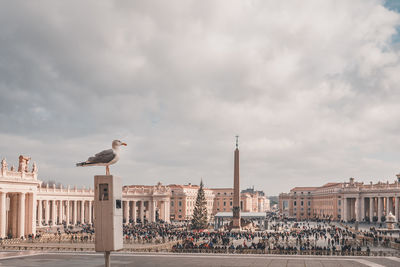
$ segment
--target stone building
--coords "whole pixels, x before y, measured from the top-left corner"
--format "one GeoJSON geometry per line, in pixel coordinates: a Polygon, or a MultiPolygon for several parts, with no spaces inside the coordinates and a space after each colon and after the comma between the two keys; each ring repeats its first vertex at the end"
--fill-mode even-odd
{"type": "Polygon", "coordinates": [[[329,218],[334,220],[355,221],[374,221],[381,222],[391,211],[396,217],[400,221],[399,201],[400,195],[400,184],[399,186],[400,175],[397,175],[397,179],[393,183],[383,182],[365,184],[362,182],[356,182],[354,178],[350,178],[349,182],[337,183],[328,183],[319,187],[298,187],[291,189],[289,193],[281,193],[279,196],[279,207],[280,213],[288,217],[292,217],[299,220],[313,218],[329,218]]]}
{"type": "MultiPolygon", "coordinates": [[[[37,228],[53,226],[84,224],[92,224],[95,217],[93,206],[94,194],[93,189],[88,188],[66,187],[53,185],[42,186],[42,181],[38,180],[38,170],[35,163],[30,171],[28,168],[29,158],[20,156],[18,171],[13,166],[9,169],[5,159],[1,161],[0,182],[0,237],[19,237],[31,234],[35,234],[37,228]]],[[[170,188],[159,183],[155,186],[123,186],[123,217],[124,223],[140,221],[144,221],[155,222],[156,220],[169,221],[170,217],[169,211],[171,193],[170,188]]]]}
{"type": "MultiPolygon", "coordinates": [[[[260,193],[263,191],[257,191],[251,192],[243,190],[240,197],[240,205],[241,211],[246,212],[264,212],[270,210],[269,199],[265,197],[264,193],[260,193]]],[[[214,192],[214,196],[213,213],[214,215],[219,212],[227,212],[232,211],[233,203],[233,188],[214,188],[210,189],[214,192]]]]}
{"type": "MultiPolygon", "coordinates": [[[[92,224],[96,215],[93,208],[94,194],[93,189],[82,187],[45,184],[38,179],[38,168],[34,162],[29,170],[29,158],[20,155],[18,169],[13,166],[9,168],[5,159],[1,160],[0,181],[0,237],[19,237],[36,233],[36,229],[53,226],[88,224],[92,224]]],[[[122,187],[123,207],[123,223],[127,223],[164,221],[169,222],[170,220],[183,221],[191,220],[199,186],[190,184],[186,185],[163,185],[159,182],[156,186],[142,185],[128,185],[122,187]]],[[[218,211],[232,211],[233,188],[216,189],[204,188],[208,212],[210,220],[218,211]]],[[[241,194],[241,209],[246,212],[266,211],[266,197],[258,193],[245,192],[241,194]]]]}
{"type": "MultiPolygon", "coordinates": [[[[197,194],[199,187],[198,185],[191,185],[193,184],[183,185],[172,184],[167,186],[171,189],[170,205],[171,205],[170,209],[171,219],[178,221],[187,221],[192,219],[194,207],[196,202],[197,194]]],[[[207,208],[209,220],[211,218],[213,209],[214,194],[212,190],[204,188],[205,197],[207,202],[207,208]]]]}

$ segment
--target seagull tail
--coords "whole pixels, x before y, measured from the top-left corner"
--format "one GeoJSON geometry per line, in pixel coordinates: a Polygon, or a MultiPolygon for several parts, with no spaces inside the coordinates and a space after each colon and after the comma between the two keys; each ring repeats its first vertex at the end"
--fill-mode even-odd
{"type": "Polygon", "coordinates": [[[86,166],[88,164],[85,162],[79,162],[81,163],[76,163],[77,168],[78,167],[82,166],[86,166]]]}

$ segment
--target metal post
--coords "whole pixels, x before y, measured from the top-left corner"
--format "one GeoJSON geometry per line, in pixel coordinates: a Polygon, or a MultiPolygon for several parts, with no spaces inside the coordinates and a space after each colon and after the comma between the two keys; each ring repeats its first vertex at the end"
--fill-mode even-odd
{"type": "Polygon", "coordinates": [[[104,254],[105,260],[105,267],[110,267],[110,251],[106,251],[104,254]]]}

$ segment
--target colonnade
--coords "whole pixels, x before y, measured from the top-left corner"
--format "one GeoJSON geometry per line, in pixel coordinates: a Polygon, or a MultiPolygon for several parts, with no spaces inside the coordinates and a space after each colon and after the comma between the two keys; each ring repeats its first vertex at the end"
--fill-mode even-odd
{"type": "Polygon", "coordinates": [[[37,205],[36,216],[37,220],[36,225],[40,227],[44,226],[48,226],[61,225],[65,223],[67,225],[75,225],[79,223],[82,224],[92,224],[93,220],[93,200],[45,200],[41,199],[37,201],[37,205]]]}
{"type": "Polygon", "coordinates": [[[0,237],[3,238],[8,236],[17,237],[36,233],[36,223],[34,222],[35,218],[33,212],[35,209],[36,205],[35,197],[37,196],[33,193],[19,192],[0,192],[0,237]]]}
{"type": "Polygon", "coordinates": [[[344,221],[349,221],[353,220],[358,221],[366,221],[367,217],[371,221],[373,221],[375,216],[377,221],[378,222],[382,222],[382,217],[387,215],[391,212],[396,218],[398,222],[400,220],[399,201],[399,196],[388,195],[384,196],[363,196],[343,197],[343,205],[341,217],[342,217],[344,221]]]}
{"type": "Polygon", "coordinates": [[[124,224],[130,223],[134,224],[138,221],[143,223],[146,219],[149,222],[156,222],[157,220],[161,220],[167,222],[169,222],[170,215],[169,200],[161,200],[151,199],[149,200],[123,200],[123,218],[124,224]]]}

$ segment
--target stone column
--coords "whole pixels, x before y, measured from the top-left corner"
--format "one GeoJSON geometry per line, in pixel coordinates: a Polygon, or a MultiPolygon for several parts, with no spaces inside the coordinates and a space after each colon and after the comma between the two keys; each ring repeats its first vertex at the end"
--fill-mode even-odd
{"type": "Polygon", "coordinates": [[[0,236],[1,238],[5,238],[6,236],[6,192],[0,192],[0,236]]]}
{"type": "Polygon", "coordinates": [[[125,224],[128,224],[129,222],[129,201],[123,201],[123,220],[125,220],[125,224]]]}
{"type": "Polygon", "coordinates": [[[144,204],[144,200],[142,200],[140,206],[140,218],[142,225],[144,222],[144,211],[145,207],[144,204]]]}
{"type": "Polygon", "coordinates": [[[344,200],[343,198],[339,200],[341,205],[340,206],[341,210],[340,211],[341,220],[344,220],[344,200]]]}
{"type": "Polygon", "coordinates": [[[49,206],[49,200],[46,200],[44,201],[45,205],[45,223],[48,227],[49,223],[49,215],[50,211],[49,206]]]}
{"type": "Polygon", "coordinates": [[[25,235],[25,193],[21,193],[19,194],[18,209],[18,237],[21,237],[25,235]]]}
{"type": "Polygon", "coordinates": [[[360,209],[361,211],[360,206],[361,206],[360,203],[361,202],[359,197],[356,197],[355,200],[355,215],[356,221],[359,221],[357,222],[361,221],[361,216],[360,209]]]}
{"type": "Polygon", "coordinates": [[[51,201],[52,205],[52,223],[54,227],[57,223],[57,216],[56,205],[56,201],[54,200],[51,201]]]}
{"type": "Polygon", "coordinates": [[[381,222],[382,212],[382,208],[383,204],[382,201],[382,197],[378,197],[378,211],[377,216],[378,218],[378,222],[381,222]]]}
{"type": "Polygon", "coordinates": [[[399,199],[396,195],[395,198],[395,216],[398,222],[400,220],[399,211],[399,199]]]}
{"type": "Polygon", "coordinates": [[[85,213],[85,201],[83,200],[82,199],[81,204],[80,213],[81,211],[80,216],[81,214],[80,218],[81,224],[84,224],[85,222],[85,215],[84,217],[85,213]]]}
{"type": "Polygon", "coordinates": [[[64,201],[60,200],[58,202],[58,219],[57,224],[60,225],[62,224],[63,220],[63,202],[64,201]]]}
{"type": "Polygon", "coordinates": [[[386,218],[389,214],[390,210],[390,206],[392,206],[390,204],[391,200],[390,202],[390,197],[386,197],[386,218]]]}
{"type": "Polygon", "coordinates": [[[150,206],[150,219],[152,223],[156,222],[156,201],[154,200],[152,200],[149,202],[150,206]]]}
{"type": "Polygon", "coordinates": [[[165,201],[159,201],[159,204],[156,205],[159,205],[159,220],[160,220],[164,221],[165,213],[164,215],[165,211],[164,206],[165,205],[165,201]]]}
{"type": "Polygon", "coordinates": [[[66,202],[66,225],[68,226],[70,223],[70,202],[68,199],[66,202]]]}
{"type": "Polygon", "coordinates": [[[375,198],[371,197],[369,199],[369,214],[370,222],[374,221],[373,220],[374,214],[374,199],[375,198]]]}
{"type": "Polygon", "coordinates": [[[32,210],[31,215],[31,233],[35,235],[36,233],[36,224],[37,218],[36,219],[37,212],[36,214],[37,206],[37,202],[36,197],[37,199],[36,193],[32,193],[31,196],[31,202],[32,200],[31,207],[32,210]]]}
{"type": "Polygon", "coordinates": [[[166,222],[170,222],[169,213],[170,215],[169,211],[171,207],[170,208],[171,204],[168,200],[163,202],[165,203],[165,207],[164,205],[165,213],[164,211],[165,216],[165,220],[166,222]]]}
{"type": "Polygon", "coordinates": [[[343,198],[344,204],[343,206],[344,210],[344,216],[343,221],[347,222],[348,220],[348,200],[345,196],[345,198],[343,198]]]}
{"type": "Polygon", "coordinates": [[[92,201],[89,201],[88,206],[88,219],[89,217],[88,221],[88,224],[92,224],[92,201]]]}
{"type": "Polygon", "coordinates": [[[75,200],[73,200],[73,225],[75,226],[77,223],[77,201],[75,200]]]}
{"type": "Polygon", "coordinates": [[[132,224],[135,225],[137,220],[137,201],[132,201],[132,212],[131,210],[132,214],[131,213],[132,220],[132,224]]]}
{"type": "Polygon", "coordinates": [[[37,221],[38,219],[38,226],[41,227],[42,225],[42,221],[43,217],[42,213],[43,211],[42,200],[38,200],[38,213],[37,217],[38,215],[37,221]]]}
{"type": "Polygon", "coordinates": [[[360,197],[361,203],[360,221],[363,221],[365,218],[365,212],[366,214],[365,209],[365,199],[364,197],[360,197]]]}
{"type": "Polygon", "coordinates": [[[129,201],[126,200],[122,202],[123,204],[123,215],[122,220],[125,220],[125,224],[128,224],[129,222],[129,201]]]}

